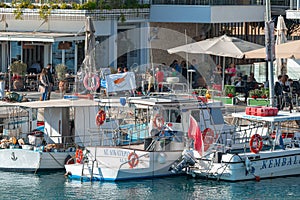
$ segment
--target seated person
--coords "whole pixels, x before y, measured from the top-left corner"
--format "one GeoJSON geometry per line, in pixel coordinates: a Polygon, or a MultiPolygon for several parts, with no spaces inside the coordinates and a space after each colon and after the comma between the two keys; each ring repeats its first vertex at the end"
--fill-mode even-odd
{"type": "Polygon", "coordinates": [[[291,89],[292,94],[295,94],[299,96],[300,94],[300,85],[298,81],[295,81],[291,79],[288,79],[289,84],[291,89]]]}
{"type": "Polygon", "coordinates": [[[234,82],[234,84],[236,92],[243,93],[245,92],[245,83],[242,78],[242,76],[239,76],[237,81],[234,82]]]}

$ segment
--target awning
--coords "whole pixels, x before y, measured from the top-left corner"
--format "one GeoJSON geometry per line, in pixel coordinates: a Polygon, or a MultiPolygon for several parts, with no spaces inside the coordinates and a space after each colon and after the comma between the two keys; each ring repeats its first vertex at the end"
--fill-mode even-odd
{"type": "Polygon", "coordinates": [[[0,32],[0,41],[19,41],[38,42],[48,42],[50,43],[64,41],[72,41],[85,40],[85,36],[84,34],[70,33],[58,33],[38,32],[0,32]]]}

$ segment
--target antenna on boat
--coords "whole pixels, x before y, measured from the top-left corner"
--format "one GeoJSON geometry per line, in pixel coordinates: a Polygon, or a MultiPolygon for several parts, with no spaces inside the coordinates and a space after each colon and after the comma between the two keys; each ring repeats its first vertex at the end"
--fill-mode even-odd
{"type": "MultiPolygon", "coordinates": [[[[188,54],[186,51],[185,55],[186,53],[186,66],[187,70],[186,68],[187,72],[187,82],[188,88],[187,86],[188,90],[188,94],[190,90],[189,77],[189,64],[188,59],[189,61],[188,54]]],[[[187,33],[185,28],[185,42],[187,46],[187,33]]]]}

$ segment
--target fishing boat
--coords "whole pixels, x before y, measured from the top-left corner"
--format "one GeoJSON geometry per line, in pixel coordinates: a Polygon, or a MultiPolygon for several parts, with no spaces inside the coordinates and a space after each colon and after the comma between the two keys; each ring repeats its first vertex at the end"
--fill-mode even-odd
{"type": "Polygon", "coordinates": [[[70,129],[70,117],[73,109],[77,106],[87,106],[91,108],[96,104],[92,101],[79,100],[75,103],[68,100],[61,99],[63,100],[58,100],[31,102],[9,103],[11,102],[0,102],[1,115],[1,127],[0,162],[0,170],[10,171],[37,172],[44,170],[51,170],[64,169],[64,165],[71,157],[75,156],[75,149],[73,133],[75,131],[70,129]],[[43,124],[43,126],[36,126],[39,124],[43,124]]]}
{"type": "Polygon", "coordinates": [[[174,175],[169,169],[179,157],[180,158],[187,143],[187,131],[189,127],[189,118],[192,114],[197,120],[204,119],[206,123],[202,123],[203,127],[215,129],[230,129],[224,125],[224,121],[222,117],[222,111],[223,105],[219,102],[212,102],[204,103],[193,96],[189,95],[176,95],[172,94],[164,95],[161,93],[156,96],[131,97],[123,98],[109,98],[99,100],[99,110],[96,119],[99,128],[90,131],[92,135],[81,135],[87,142],[83,144],[84,148],[83,152],[78,154],[75,164],[65,164],[66,174],[70,179],[76,179],[94,181],[114,181],[132,179],[149,178],[174,175]],[[214,113],[214,120],[208,113],[214,113]],[[215,126],[211,122],[212,120],[216,121],[215,126]]]}
{"type": "Polygon", "coordinates": [[[277,109],[264,107],[247,107],[246,112],[236,113],[232,114],[236,123],[236,130],[232,133],[224,133],[220,134],[213,144],[211,144],[208,150],[204,152],[202,156],[195,156],[192,151],[187,151],[183,157],[177,165],[173,167],[173,172],[179,171],[183,169],[190,175],[194,177],[219,180],[230,181],[259,180],[265,178],[270,178],[300,175],[300,130],[298,125],[300,118],[300,112],[295,112],[291,113],[287,111],[280,111],[277,115],[277,109]]]}

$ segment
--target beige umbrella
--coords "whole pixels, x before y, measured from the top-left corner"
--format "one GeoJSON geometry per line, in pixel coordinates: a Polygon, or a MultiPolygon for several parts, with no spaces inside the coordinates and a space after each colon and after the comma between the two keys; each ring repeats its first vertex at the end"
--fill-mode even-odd
{"type": "MultiPolygon", "coordinates": [[[[278,58],[291,58],[291,57],[295,58],[300,59],[300,40],[297,40],[293,41],[289,41],[285,43],[277,45],[275,45],[275,57],[278,58]]],[[[251,59],[256,58],[266,58],[266,49],[264,48],[260,48],[262,49],[252,50],[254,51],[245,52],[245,58],[251,59]]]]}

